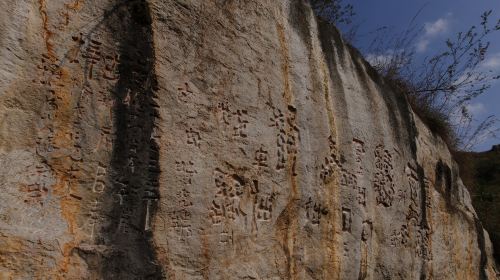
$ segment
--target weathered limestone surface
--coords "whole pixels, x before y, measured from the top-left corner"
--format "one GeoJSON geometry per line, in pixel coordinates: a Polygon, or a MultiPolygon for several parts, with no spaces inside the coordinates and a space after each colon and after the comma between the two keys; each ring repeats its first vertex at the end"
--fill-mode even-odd
{"type": "Polygon", "coordinates": [[[307,4],[301,1],[251,0],[147,0],[2,0],[0,6],[0,279],[497,279],[489,238],[476,216],[448,149],[412,112],[403,96],[392,91],[354,50],[345,45],[335,29],[316,20],[307,4]]]}

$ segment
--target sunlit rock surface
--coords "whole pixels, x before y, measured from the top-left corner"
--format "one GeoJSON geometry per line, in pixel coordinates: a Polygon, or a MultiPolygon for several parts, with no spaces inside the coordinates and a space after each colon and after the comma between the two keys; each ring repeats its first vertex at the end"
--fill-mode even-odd
{"type": "Polygon", "coordinates": [[[356,51],[345,45],[334,28],[316,20],[309,6],[301,1],[152,0],[148,1],[88,0],[3,0],[0,7],[0,279],[497,279],[489,238],[477,218],[447,147],[439,138],[433,135],[411,110],[403,95],[393,92],[356,51]]]}

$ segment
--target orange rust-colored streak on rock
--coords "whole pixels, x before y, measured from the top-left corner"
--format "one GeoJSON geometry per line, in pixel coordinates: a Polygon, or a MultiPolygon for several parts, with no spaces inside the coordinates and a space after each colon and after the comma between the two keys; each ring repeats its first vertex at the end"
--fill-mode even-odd
{"type": "Polygon", "coordinates": [[[332,103],[330,91],[329,81],[329,77],[327,69],[327,67],[323,61],[321,64],[321,71],[323,78],[322,84],[323,90],[323,94],[325,103],[325,107],[327,111],[328,117],[329,127],[331,136],[336,138],[336,131],[334,114],[332,108],[333,104],[332,103]]]}
{"type": "Polygon", "coordinates": [[[75,0],[73,3],[69,3],[65,4],[66,8],[67,8],[74,11],[78,11],[82,8],[84,1],[82,0],[75,0]]]}
{"type": "Polygon", "coordinates": [[[39,6],[39,11],[42,19],[42,23],[43,35],[48,54],[53,58],[55,57],[55,54],[53,50],[53,45],[50,41],[53,34],[49,29],[49,23],[45,0],[38,0],[39,6]]]}
{"type": "MultiPolygon", "coordinates": [[[[51,273],[48,271],[52,266],[51,260],[47,260],[47,255],[45,254],[52,246],[52,241],[46,243],[40,239],[38,241],[34,240],[29,240],[19,237],[0,233],[0,264],[4,265],[3,269],[7,267],[7,271],[0,271],[0,279],[29,279],[53,279],[82,279],[75,277],[68,277],[64,278],[60,273],[51,273]]],[[[64,249],[60,248],[62,252],[64,249]]]]}
{"type": "Polygon", "coordinates": [[[48,160],[49,165],[53,171],[56,178],[56,183],[53,189],[54,195],[60,199],[61,210],[61,214],[68,224],[68,233],[72,236],[72,240],[62,245],[62,249],[63,259],[59,262],[55,273],[58,279],[64,279],[64,275],[70,268],[72,254],[74,249],[80,241],[77,230],[77,217],[80,212],[80,201],[73,199],[68,192],[68,186],[75,183],[70,180],[68,172],[71,168],[72,162],[70,154],[74,146],[73,140],[71,136],[74,132],[72,126],[74,116],[71,95],[69,88],[72,82],[70,72],[62,67],[59,69],[59,75],[54,75],[60,79],[48,84],[55,84],[52,88],[57,105],[53,120],[54,134],[53,144],[56,148],[48,160]]]}
{"type": "Polygon", "coordinates": [[[210,279],[210,267],[211,257],[210,242],[209,242],[207,234],[203,233],[200,237],[201,241],[202,249],[201,247],[203,260],[204,268],[202,269],[203,279],[210,279]]]}
{"type": "Polygon", "coordinates": [[[63,259],[62,261],[58,263],[59,271],[58,276],[57,274],[58,279],[64,279],[63,274],[61,273],[66,273],[69,271],[69,267],[71,260],[71,255],[73,251],[73,250],[77,245],[75,241],[71,241],[71,242],[64,244],[62,249],[63,253],[63,259]]]}
{"type": "MultiPolygon", "coordinates": [[[[291,190],[286,208],[283,211],[277,221],[277,234],[287,258],[287,265],[288,279],[296,279],[298,270],[296,262],[294,258],[294,250],[297,237],[299,202],[300,198],[297,181],[297,175],[295,171],[296,165],[296,154],[292,158],[288,158],[287,165],[288,179],[291,190]]],[[[289,52],[284,28],[282,24],[278,23],[276,25],[280,45],[280,49],[282,57],[282,64],[281,68],[282,72],[283,87],[283,97],[287,105],[295,108],[294,103],[294,98],[292,91],[290,80],[290,69],[289,52]]],[[[294,127],[288,127],[286,133],[289,134],[294,133],[294,127]]]]}
{"type": "MultiPolygon", "coordinates": [[[[324,269],[323,273],[324,279],[338,279],[340,276],[341,258],[338,254],[336,244],[341,244],[339,239],[341,236],[335,232],[337,227],[335,222],[341,219],[337,216],[340,209],[337,209],[340,204],[340,198],[337,192],[340,189],[338,179],[341,175],[336,173],[335,175],[335,179],[327,183],[324,188],[324,193],[328,209],[334,210],[328,216],[328,220],[324,223],[321,224],[322,240],[323,240],[322,245],[325,259],[323,267],[324,269]]],[[[335,139],[336,143],[339,143],[337,133],[333,108],[333,102],[330,88],[329,71],[324,61],[320,61],[319,65],[321,76],[321,88],[328,120],[328,124],[330,136],[335,139]]],[[[367,257],[365,261],[369,261],[367,257]]]]}
{"type": "Polygon", "coordinates": [[[334,175],[336,177],[324,186],[325,193],[324,191],[326,205],[329,210],[328,218],[322,227],[322,249],[325,253],[324,268],[323,275],[324,273],[324,279],[340,279],[342,259],[341,255],[339,255],[338,248],[341,248],[342,240],[341,241],[342,236],[338,231],[337,221],[341,221],[340,214],[341,212],[339,208],[340,202],[340,194],[336,191],[340,189],[338,179],[340,175],[337,170],[334,175]]]}
{"type": "Polygon", "coordinates": [[[59,181],[54,188],[54,194],[62,198],[60,203],[62,211],[62,215],[68,223],[68,232],[72,235],[76,234],[75,229],[77,228],[76,217],[80,210],[80,206],[78,201],[72,198],[71,196],[67,195],[67,185],[66,185],[69,180],[63,176],[58,176],[59,181]]]}
{"type": "Polygon", "coordinates": [[[158,258],[160,265],[161,263],[166,274],[166,279],[170,279],[175,280],[176,278],[175,272],[173,268],[172,267],[169,256],[170,254],[168,250],[168,245],[166,244],[155,244],[155,250],[157,254],[157,258],[158,258]]]}
{"type": "Polygon", "coordinates": [[[6,271],[0,271],[0,279],[20,279],[24,276],[22,275],[24,266],[36,266],[37,264],[33,262],[33,259],[29,258],[25,258],[26,254],[26,250],[28,241],[12,235],[4,234],[0,232],[0,264],[2,264],[2,267],[9,269],[6,271]]]}
{"type": "MultiPolygon", "coordinates": [[[[282,66],[282,71],[284,86],[284,91],[283,95],[288,106],[293,106],[294,102],[294,97],[292,93],[290,79],[290,66],[288,48],[284,29],[282,25],[278,24],[277,26],[279,37],[283,61],[282,66]]],[[[294,175],[294,171],[296,162],[296,158],[295,157],[287,162],[288,166],[290,180],[292,193],[292,197],[296,198],[298,195],[297,181],[294,175]]],[[[293,133],[294,128],[289,126],[286,133],[293,133]]]]}
{"type": "MultiPolygon", "coordinates": [[[[478,256],[475,253],[475,249],[477,245],[477,244],[473,241],[478,239],[476,238],[471,238],[470,236],[466,236],[468,237],[468,242],[467,247],[465,253],[466,254],[465,259],[467,265],[466,268],[467,274],[465,275],[471,276],[475,274],[473,273],[477,273],[477,267],[480,265],[476,262],[475,261],[474,256],[478,256]]],[[[462,259],[459,259],[459,261],[463,261],[463,257],[464,256],[456,256],[457,258],[462,257],[462,259]]],[[[475,229],[469,228],[469,232],[474,232],[475,229]]]]}
{"type": "MultiPolygon", "coordinates": [[[[427,216],[428,226],[430,230],[431,234],[430,238],[428,240],[428,249],[431,254],[432,254],[433,250],[432,237],[434,226],[433,217],[431,209],[433,209],[432,202],[432,192],[429,192],[429,197],[427,197],[428,202],[429,200],[430,206],[428,210],[427,208],[426,214],[427,216]]],[[[428,275],[429,279],[434,279],[434,271],[433,267],[432,262],[428,261],[427,265],[428,269],[428,275]]],[[[428,206],[423,206],[426,207],[428,206]]]]}
{"type": "Polygon", "coordinates": [[[283,95],[288,105],[293,104],[291,88],[290,79],[289,81],[290,73],[290,69],[289,52],[285,32],[283,25],[278,23],[277,28],[282,57],[282,77],[284,84],[284,88],[283,95]]]}

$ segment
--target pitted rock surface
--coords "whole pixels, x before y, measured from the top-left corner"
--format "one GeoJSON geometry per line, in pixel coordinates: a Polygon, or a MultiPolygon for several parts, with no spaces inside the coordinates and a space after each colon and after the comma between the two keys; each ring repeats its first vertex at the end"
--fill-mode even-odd
{"type": "Polygon", "coordinates": [[[432,133],[412,111],[403,94],[397,93],[364,61],[359,53],[344,43],[335,28],[316,19],[306,1],[132,0],[5,0],[0,3],[0,171],[0,279],[498,279],[490,242],[472,207],[469,195],[460,179],[458,169],[442,139],[432,133]]]}

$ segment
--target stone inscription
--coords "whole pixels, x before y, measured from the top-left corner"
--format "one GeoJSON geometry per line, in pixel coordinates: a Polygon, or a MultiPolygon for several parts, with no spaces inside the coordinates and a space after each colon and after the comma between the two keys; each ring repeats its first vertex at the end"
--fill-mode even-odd
{"type": "Polygon", "coordinates": [[[393,157],[391,153],[381,145],[378,145],[375,150],[375,177],[373,181],[373,187],[376,193],[376,200],[377,204],[386,207],[392,206],[395,195],[394,176],[393,157]]]}

